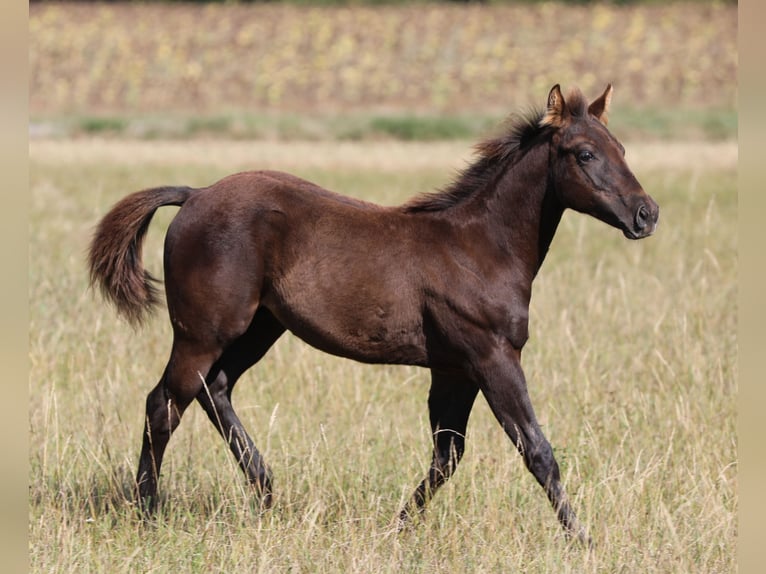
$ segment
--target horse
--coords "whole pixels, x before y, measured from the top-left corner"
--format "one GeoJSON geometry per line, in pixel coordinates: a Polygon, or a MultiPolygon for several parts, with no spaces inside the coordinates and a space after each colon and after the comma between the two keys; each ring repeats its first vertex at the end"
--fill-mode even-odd
{"type": "Polygon", "coordinates": [[[168,441],[188,406],[196,400],[230,448],[264,510],[272,505],[272,473],[231,405],[232,390],[242,374],[261,359],[286,330],[320,351],[364,363],[413,365],[431,370],[427,403],[434,447],[427,473],[396,517],[400,530],[420,514],[438,489],[453,475],[463,455],[468,418],[479,391],[548,498],[565,533],[590,545],[591,540],[568,500],[552,448],[536,419],[520,360],[527,338],[531,288],[566,208],[590,215],[618,229],[630,240],[650,236],[658,226],[659,206],[644,190],[624,160],[624,147],[607,128],[612,85],[590,104],[576,87],[564,97],[558,84],[550,90],[545,106],[511,118],[501,133],[476,145],[476,157],[446,188],[416,196],[400,206],[384,207],[335,193],[296,176],[276,171],[250,171],[230,175],[207,187],[164,186],[136,192],[120,200],[97,225],[88,252],[90,280],[129,322],[139,326],[160,298],[155,279],[142,265],[141,245],[155,211],[162,206],[181,206],[166,231],[163,260],[165,298],[173,334],[171,354],[159,382],[147,396],[144,428],[135,486],[138,509],[147,516],[155,510],[161,465],[168,441]]]}

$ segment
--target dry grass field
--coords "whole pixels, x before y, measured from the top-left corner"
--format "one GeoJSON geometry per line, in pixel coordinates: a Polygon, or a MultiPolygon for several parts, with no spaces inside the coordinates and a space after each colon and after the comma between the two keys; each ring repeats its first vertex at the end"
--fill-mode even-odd
{"type": "MultiPolygon", "coordinates": [[[[276,507],[259,517],[235,463],[199,408],[192,407],[172,441],[161,483],[164,504],[159,519],[147,526],[135,520],[129,493],[139,446],[144,397],[161,373],[171,340],[163,311],[139,332],[133,331],[87,288],[83,254],[93,225],[112,203],[129,191],[163,183],[204,184],[232,171],[255,166],[286,169],[340,191],[389,204],[446,182],[468,156],[469,144],[359,144],[353,150],[326,144],[305,147],[265,142],[56,142],[31,143],[30,300],[30,560],[34,572],[457,572],[735,572],[736,510],[736,144],[677,144],[658,154],[654,146],[628,146],[628,156],[642,182],[663,207],[661,225],[654,238],[630,243],[620,233],[584,216],[567,213],[534,289],[530,341],[524,355],[533,402],[556,451],[570,494],[598,544],[592,553],[566,543],[544,496],[480,398],[471,418],[467,454],[454,480],[435,498],[424,524],[403,536],[391,533],[392,518],[425,469],[429,451],[426,373],[410,368],[364,366],[320,354],[288,336],[239,384],[233,399],[276,474],[276,507]]],[[[168,207],[153,222],[145,252],[147,265],[158,272],[164,228],[174,212],[168,207]]]]}

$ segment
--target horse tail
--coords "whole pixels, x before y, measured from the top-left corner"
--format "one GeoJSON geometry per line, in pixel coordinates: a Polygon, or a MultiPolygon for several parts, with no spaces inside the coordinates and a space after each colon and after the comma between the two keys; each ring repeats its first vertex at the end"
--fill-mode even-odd
{"type": "Polygon", "coordinates": [[[180,206],[189,198],[194,189],[187,187],[160,187],[136,192],[122,199],[103,217],[95,231],[88,252],[91,286],[98,284],[104,297],[115,305],[118,312],[132,324],[139,325],[147,314],[159,301],[159,292],[154,284],[158,282],[143,266],[141,256],[142,244],[150,222],[155,212],[159,207],[171,205],[180,206]]]}

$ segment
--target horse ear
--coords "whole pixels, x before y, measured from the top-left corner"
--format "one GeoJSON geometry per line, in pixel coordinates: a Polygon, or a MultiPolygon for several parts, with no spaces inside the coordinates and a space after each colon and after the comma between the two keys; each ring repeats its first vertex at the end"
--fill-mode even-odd
{"type": "Polygon", "coordinates": [[[608,113],[613,91],[612,85],[608,84],[603,94],[597,99],[591,103],[588,109],[589,113],[594,116],[606,126],[608,122],[608,113]]]}
{"type": "Polygon", "coordinates": [[[548,96],[546,110],[540,121],[540,126],[549,126],[558,127],[562,125],[565,118],[565,114],[567,113],[566,104],[560,89],[560,85],[556,84],[550,91],[548,96]]]}

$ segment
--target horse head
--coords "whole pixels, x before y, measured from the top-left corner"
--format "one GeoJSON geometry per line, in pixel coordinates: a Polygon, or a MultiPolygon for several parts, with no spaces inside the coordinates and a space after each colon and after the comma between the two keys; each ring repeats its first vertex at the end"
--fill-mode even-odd
{"type": "Polygon", "coordinates": [[[601,96],[588,105],[579,90],[572,90],[565,101],[558,84],[550,90],[546,108],[539,125],[553,128],[550,153],[551,181],[556,195],[563,206],[588,214],[623,231],[624,235],[632,240],[650,236],[656,229],[659,216],[659,208],[656,202],[645,192],[625,161],[623,145],[607,130],[608,111],[613,90],[610,84],[601,96]]]}

